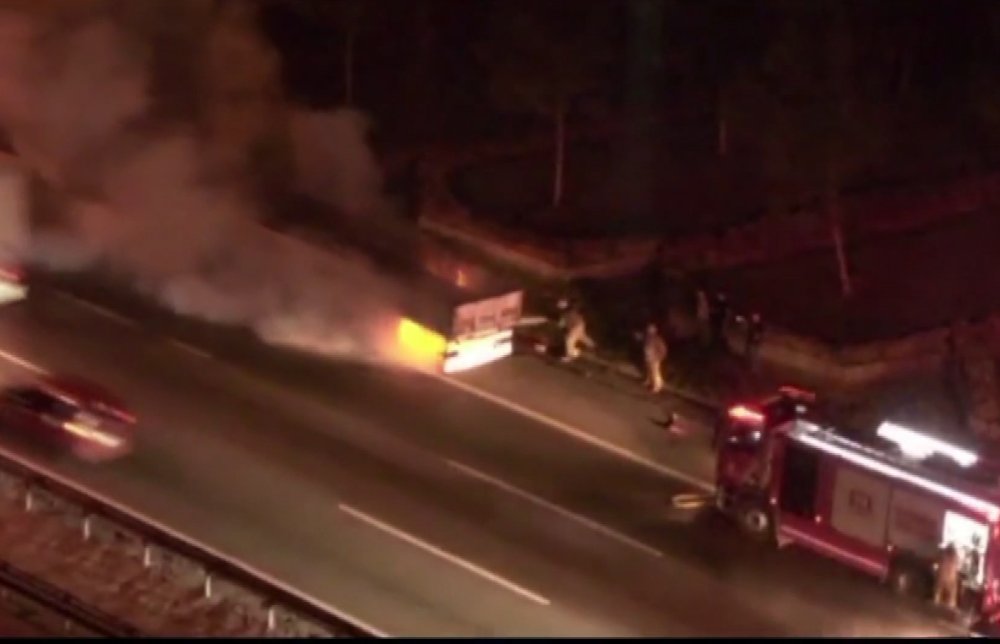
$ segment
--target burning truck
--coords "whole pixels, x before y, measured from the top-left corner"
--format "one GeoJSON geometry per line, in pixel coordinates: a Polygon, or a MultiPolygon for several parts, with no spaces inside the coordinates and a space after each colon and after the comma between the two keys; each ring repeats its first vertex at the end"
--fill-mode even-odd
{"type": "Polygon", "coordinates": [[[300,196],[282,219],[268,222],[266,227],[280,243],[289,245],[290,252],[297,257],[314,256],[317,264],[329,263],[328,251],[345,258],[353,258],[367,266],[366,273],[378,275],[383,284],[391,286],[378,295],[386,309],[378,314],[378,353],[412,367],[453,374],[509,357],[514,352],[514,331],[522,316],[524,293],[520,287],[476,268],[462,259],[461,255],[412,229],[406,223],[389,218],[370,220],[343,217],[315,200],[300,196]],[[310,223],[322,219],[322,227],[310,223]]]}
{"type": "Polygon", "coordinates": [[[485,365],[513,354],[514,330],[522,315],[523,291],[517,288],[498,286],[472,288],[428,274],[421,274],[410,279],[401,304],[402,316],[398,322],[395,339],[402,356],[409,362],[417,362],[421,366],[446,373],[454,373],[485,365]]]}
{"type": "Polygon", "coordinates": [[[786,388],[774,396],[730,407],[717,427],[715,442],[717,452],[716,503],[722,512],[734,518],[744,532],[756,538],[773,540],[780,546],[797,545],[873,576],[899,593],[931,599],[941,553],[946,547],[955,550],[959,559],[958,607],[970,621],[995,622],[1000,613],[1000,472],[983,461],[976,452],[890,421],[879,426],[875,440],[862,441],[821,423],[815,415],[815,398],[809,393],[786,388]]]}

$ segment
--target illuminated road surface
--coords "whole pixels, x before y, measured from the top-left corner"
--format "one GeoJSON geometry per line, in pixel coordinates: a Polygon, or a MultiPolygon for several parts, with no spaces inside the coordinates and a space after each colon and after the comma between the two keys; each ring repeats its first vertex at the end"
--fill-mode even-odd
{"type": "Polygon", "coordinates": [[[8,381],[28,374],[28,364],[90,376],[122,394],[137,410],[143,422],[138,452],[121,463],[94,467],[55,457],[16,442],[16,446],[107,494],[269,572],[393,635],[894,635],[939,633],[866,579],[803,553],[764,551],[742,541],[724,524],[672,512],[669,499],[691,487],[544,426],[538,421],[419,375],[345,364],[328,365],[265,349],[254,350],[219,334],[212,353],[232,352],[238,368],[166,339],[164,326],[137,326],[54,293],[36,290],[31,301],[0,310],[0,377],[8,381]]]}

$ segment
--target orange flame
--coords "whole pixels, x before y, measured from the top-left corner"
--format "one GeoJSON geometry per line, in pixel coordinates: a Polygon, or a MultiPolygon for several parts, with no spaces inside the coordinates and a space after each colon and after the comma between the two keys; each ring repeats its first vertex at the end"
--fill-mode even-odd
{"type": "Polygon", "coordinates": [[[408,362],[413,362],[423,365],[436,364],[442,360],[447,346],[447,341],[443,336],[407,318],[401,318],[397,326],[396,338],[398,346],[402,353],[402,358],[408,362]]]}

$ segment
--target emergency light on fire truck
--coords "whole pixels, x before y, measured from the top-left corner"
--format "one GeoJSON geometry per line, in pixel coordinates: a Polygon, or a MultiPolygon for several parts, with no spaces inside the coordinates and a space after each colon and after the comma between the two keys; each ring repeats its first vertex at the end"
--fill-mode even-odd
{"type": "Polygon", "coordinates": [[[966,449],[949,444],[939,439],[920,433],[913,429],[890,422],[883,422],[877,430],[878,437],[896,444],[905,455],[918,460],[923,460],[935,455],[946,456],[965,468],[970,467],[978,462],[978,455],[966,449]]]}
{"type": "Polygon", "coordinates": [[[715,443],[722,439],[732,442],[739,442],[743,441],[756,442],[760,440],[763,430],[797,416],[805,416],[817,399],[814,393],[793,387],[785,386],[780,388],[775,395],[754,403],[739,403],[728,408],[721,426],[715,427],[715,443]],[[726,431],[727,424],[730,428],[743,428],[743,432],[726,431]]]}
{"type": "Polygon", "coordinates": [[[755,424],[761,424],[766,422],[766,409],[778,406],[785,406],[800,414],[805,413],[810,405],[815,404],[816,398],[815,393],[789,386],[784,386],[779,388],[776,395],[765,400],[757,405],[737,404],[729,408],[728,415],[733,421],[755,424]]]}

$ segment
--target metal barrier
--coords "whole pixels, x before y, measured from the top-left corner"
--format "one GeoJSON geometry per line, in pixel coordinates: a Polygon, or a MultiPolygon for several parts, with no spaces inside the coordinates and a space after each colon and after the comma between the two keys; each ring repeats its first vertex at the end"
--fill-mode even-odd
{"type": "MultiPolygon", "coordinates": [[[[157,566],[173,577],[181,577],[200,585],[206,598],[218,596],[236,600],[239,605],[261,612],[269,635],[288,637],[387,637],[379,630],[316,600],[245,564],[236,561],[147,517],[5,449],[0,447],[0,485],[17,484],[23,491],[23,506],[29,511],[38,506],[55,507],[77,516],[83,539],[111,539],[140,558],[144,567],[157,566]]],[[[56,609],[70,611],[96,625],[98,612],[90,610],[90,616],[84,615],[84,607],[65,594],[50,588],[47,597],[56,609]]],[[[9,579],[24,589],[30,586],[25,575],[9,579]]],[[[114,629],[132,628],[117,621],[114,629]]],[[[0,584],[7,580],[0,573],[0,584]]],[[[42,593],[37,582],[34,589],[42,593]]],[[[101,627],[107,629],[109,621],[101,627]]]]}
{"type": "MultiPolygon", "coordinates": [[[[117,638],[134,637],[142,636],[138,629],[113,616],[86,605],[74,596],[26,573],[6,562],[0,562],[0,594],[7,603],[11,603],[5,595],[12,592],[20,598],[19,604],[26,603],[61,620],[65,626],[77,626],[84,631],[83,635],[117,638]]],[[[64,627],[67,632],[73,629],[64,627]]]]}

